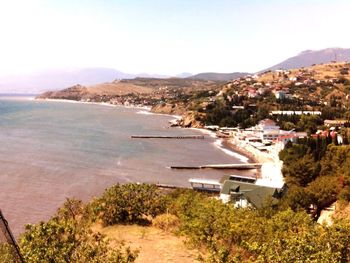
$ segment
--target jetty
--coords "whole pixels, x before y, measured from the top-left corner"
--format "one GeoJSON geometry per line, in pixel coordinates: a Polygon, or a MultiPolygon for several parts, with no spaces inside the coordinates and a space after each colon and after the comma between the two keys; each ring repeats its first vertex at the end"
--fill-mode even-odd
{"type": "Polygon", "coordinates": [[[165,135],[132,135],[131,138],[136,139],[204,139],[204,135],[182,135],[176,136],[178,135],[173,136],[165,135]]]}
{"type": "Polygon", "coordinates": [[[171,169],[230,169],[243,170],[256,169],[260,169],[262,165],[262,163],[236,163],[234,164],[210,164],[199,166],[170,166],[171,169]]]}

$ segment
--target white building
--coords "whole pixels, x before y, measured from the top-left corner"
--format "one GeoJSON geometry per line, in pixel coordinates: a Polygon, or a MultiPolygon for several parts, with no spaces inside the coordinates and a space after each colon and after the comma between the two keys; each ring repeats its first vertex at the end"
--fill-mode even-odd
{"type": "Polygon", "coordinates": [[[321,111],[271,111],[270,115],[303,115],[301,114],[308,115],[320,115],[322,114],[321,111]]]}

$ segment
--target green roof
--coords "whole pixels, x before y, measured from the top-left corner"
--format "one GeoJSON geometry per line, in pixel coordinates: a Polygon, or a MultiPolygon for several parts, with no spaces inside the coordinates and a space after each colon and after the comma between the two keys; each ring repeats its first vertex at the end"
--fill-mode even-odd
{"type": "Polygon", "coordinates": [[[254,184],[231,180],[225,180],[222,187],[221,194],[233,195],[237,194],[238,195],[243,195],[247,199],[249,203],[258,208],[262,207],[267,198],[280,199],[284,191],[283,189],[265,186],[258,185],[254,184]]]}

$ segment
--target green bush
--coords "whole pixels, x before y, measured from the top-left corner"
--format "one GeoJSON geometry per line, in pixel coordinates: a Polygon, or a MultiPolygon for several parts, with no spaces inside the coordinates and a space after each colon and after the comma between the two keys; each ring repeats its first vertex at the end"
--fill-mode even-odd
{"type": "Polygon", "coordinates": [[[103,193],[101,197],[93,201],[91,205],[91,208],[96,217],[101,220],[105,226],[121,223],[139,223],[144,221],[148,217],[153,217],[164,212],[165,210],[166,204],[164,196],[159,193],[155,185],[143,184],[126,184],[122,185],[118,184],[109,188],[103,193]]]}
{"type": "Polygon", "coordinates": [[[13,246],[10,245],[6,243],[0,243],[0,262],[3,263],[11,263],[16,262],[15,260],[14,251],[15,253],[13,246]]]}
{"type": "Polygon", "coordinates": [[[204,261],[209,263],[258,262],[348,262],[350,254],[348,243],[350,236],[350,222],[336,222],[332,227],[321,226],[314,222],[306,212],[295,212],[290,209],[281,211],[264,208],[260,210],[248,209],[236,209],[229,205],[225,205],[220,201],[192,191],[186,191],[174,196],[170,207],[171,211],[177,215],[180,220],[180,232],[187,237],[191,244],[199,248],[205,247],[208,252],[204,261]]]}

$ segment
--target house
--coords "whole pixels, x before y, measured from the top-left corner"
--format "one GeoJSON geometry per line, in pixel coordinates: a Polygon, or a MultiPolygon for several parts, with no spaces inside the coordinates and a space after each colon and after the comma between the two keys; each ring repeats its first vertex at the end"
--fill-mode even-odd
{"type": "Polygon", "coordinates": [[[270,119],[263,119],[265,120],[261,120],[257,126],[257,128],[263,131],[275,130],[279,130],[279,126],[276,125],[276,122],[270,119]]]}
{"type": "Polygon", "coordinates": [[[224,181],[220,194],[220,199],[225,203],[232,202],[235,207],[247,207],[251,206],[257,208],[261,208],[267,200],[271,200],[275,202],[282,198],[287,191],[287,187],[283,186],[282,188],[278,188],[266,186],[258,185],[254,183],[240,181],[230,177],[230,179],[224,181]]]}
{"type": "Polygon", "coordinates": [[[297,142],[297,139],[301,138],[305,138],[307,137],[307,133],[305,132],[297,132],[294,131],[286,133],[283,135],[279,136],[275,142],[276,149],[279,151],[283,150],[285,146],[288,142],[293,142],[293,143],[297,142]]]}
{"type": "Polygon", "coordinates": [[[270,119],[265,119],[261,121],[260,120],[259,124],[253,127],[244,130],[244,135],[245,133],[246,140],[251,142],[254,141],[261,141],[259,142],[268,141],[272,141],[278,138],[280,133],[280,128],[276,124],[276,122],[270,119]]]}
{"type": "Polygon", "coordinates": [[[248,92],[248,98],[254,98],[258,96],[257,91],[254,89],[249,89],[248,92]]]}
{"type": "Polygon", "coordinates": [[[286,98],[286,95],[284,91],[276,91],[275,94],[276,99],[278,99],[282,100],[286,98]]]}
{"type": "Polygon", "coordinates": [[[267,89],[262,87],[260,87],[259,89],[258,87],[257,93],[260,95],[265,95],[263,94],[267,93],[267,89]]]}
{"type": "MultiPolygon", "coordinates": [[[[281,130],[279,126],[276,123],[276,122],[270,119],[265,119],[260,121],[258,125],[245,130],[244,133],[246,139],[245,140],[250,142],[254,141],[265,142],[276,142],[281,141],[285,146],[286,141],[296,141],[297,138],[301,138],[306,137],[306,133],[298,133],[293,131],[289,131],[281,130]]],[[[254,147],[257,145],[253,145],[254,147]]]]}

